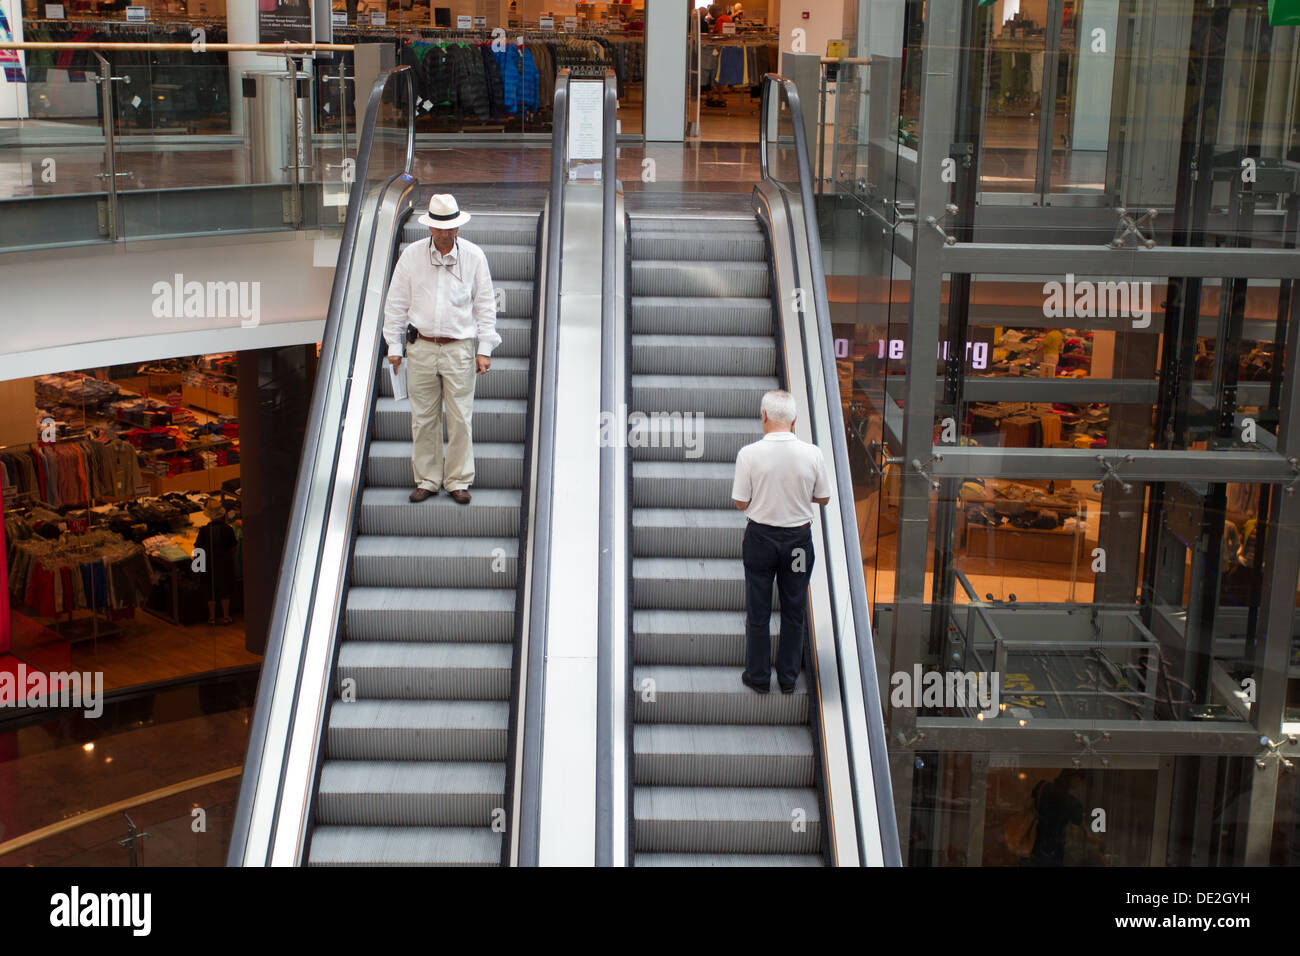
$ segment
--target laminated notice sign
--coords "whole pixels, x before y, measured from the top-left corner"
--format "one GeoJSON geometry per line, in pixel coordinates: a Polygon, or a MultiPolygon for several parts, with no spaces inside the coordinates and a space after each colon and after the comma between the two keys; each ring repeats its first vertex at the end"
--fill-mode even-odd
{"type": "Polygon", "coordinates": [[[46,18],[60,20],[65,19],[64,5],[60,3],[58,4],[52,4],[46,3],[45,8],[46,18]]]}
{"type": "Polygon", "coordinates": [[[568,146],[569,160],[574,161],[601,160],[603,151],[602,104],[604,93],[604,81],[571,81],[569,96],[568,146]]]}
{"type": "Polygon", "coordinates": [[[473,18],[473,27],[476,29],[485,29],[487,26],[487,16],[474,15],[473,18]]]}
{"type": "Polygon", "coordinates": [[[554,30],[555,26],[554,17],[550,16],[544,16],[539,18],[539,28],[543,30],[554,30]]]}
{"type": "Polygon", "coordinates": [[[379,27],[386,26],[386,11],[376,11],[371,14],[371,25],[379,27]]]}
{"type": "Polygon", "coordinates": [[[147,8],[143,6],[129,6],[125,8],[126,22],[138,22],[142,23],[147,21],[147,8]]]}
{"type": "Polygon", "coordinates": [[[457,29],[466,30],[473,28],[473,15],[457,15],[457,29]]]}

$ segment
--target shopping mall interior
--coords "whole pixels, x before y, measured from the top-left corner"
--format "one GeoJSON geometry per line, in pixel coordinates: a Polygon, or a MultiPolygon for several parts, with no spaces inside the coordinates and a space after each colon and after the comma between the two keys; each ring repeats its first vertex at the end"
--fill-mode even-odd
{"type": "Polygon", "coordinates": [[[238,0],[0,0],[0,288],[0,487],[6,596],[0,626],[0,866],[527,865],[1287,866],[1300,862],[1300,508],[1300,295],[1300,17],[1270,4],[1184,0],[752,0],[744,1],[346,0],[298,5],[238,0]],[[487,255],[501,343],[475,394],[473,502],[409,503],[412,411],[380,359],[386,285],[432,196],[451,193],[471,218],[459,234],[487,255]],[[762,436],[758,402],[775,387],[795,395],[797,435],[823,449],[834,493],[816,516],[802,675],[792,694],[757,695],[738,682],[746,635],[745,521],[728,496],[738,449],[762,436]],[[43,699],[22,683],[34,674],[102,676],[100,712],[43,699]],[[628,431],[611,443],[585,425],[614,415],[628,431]],[[993,700],[939,693],[990,680],[993,700]]]}

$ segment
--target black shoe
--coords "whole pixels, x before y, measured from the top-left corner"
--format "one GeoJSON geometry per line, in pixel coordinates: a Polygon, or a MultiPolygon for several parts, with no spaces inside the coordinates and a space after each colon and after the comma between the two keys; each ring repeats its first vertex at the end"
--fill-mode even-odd
{"type": "Polygon", "coordinates": [[[760,694],[768,694],[770,691],[770,685],[760,684],[752,680],[748,677],[747,673],[742,671],[741,680],[743,684],[760,694]]]}
{"type": "Polygon", "coordinates": [[[781,693],[787,695],[793,694],[795,690],[795,685],[793,684],[786,685],[781,683],[780,688],[781,693]]]}

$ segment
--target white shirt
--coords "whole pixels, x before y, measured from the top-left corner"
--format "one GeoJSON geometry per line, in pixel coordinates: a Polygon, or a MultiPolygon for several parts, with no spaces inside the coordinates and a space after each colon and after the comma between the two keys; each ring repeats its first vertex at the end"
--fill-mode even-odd
{"type": "Polygon", "coordinates": [[[765,434],[763,439],[743,447],[738,454],[732,494],[733,501],[750,502],[745,512],[749,519],[762,524],[780,527],[799,527],[811,521],[813,514],[813,498],[827,498],[830,494],[830,485],[822,452],[817,446],[801,441],[792,432],[776,431],[765,434]]]}
{"type": "Polygon", "coordinates": [[[478,338],[477,354],[490,355],[501,340],[495,329],[496,314],[495,297],[486,255],[476,244],[458,237],[452,250],[445,257],[433,246],[431,238],[411,243],[400,255],[390,282],[385,306],[384,337],[388,345],[388,355],[401,355],[408,322],[425,336],[461,339],[478,338]]]}

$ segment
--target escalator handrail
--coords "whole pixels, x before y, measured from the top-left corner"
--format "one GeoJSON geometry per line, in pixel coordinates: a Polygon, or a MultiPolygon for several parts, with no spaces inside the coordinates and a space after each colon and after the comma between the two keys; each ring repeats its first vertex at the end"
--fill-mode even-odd
{"type": "MultiPolygon", "coordinates": [[[[597,780],[595,858],[596,866],[610,866],[618,859],[626,859],[626,848],[615,845],[627,839],[626,808],[616,798],[614,749],[626,746],[615,731],[616,703],[622,686],[612,667],[614,656],[615,591],[616,583],[614,568],[618,527],[614,512],[616,447],[608,442],[600,451],[601,483],[598,542],[600,561],[598,571],[600,610],[598,618],[597,745],[597,780]]],[[[618,393],[613,375],[621,342],[616,333],[616,297],[619,262],[617,247],[617,87],[613,70],[605,70],[602,117],[602,189],[601,380],[600,408],[607,413],[616,410],[618,393]]]]}
{"type": "Polygon", "coordinates": [[[536,515],[529,559],[531,566],[528,654],[526,664],[525,710],[522,721],[523,753],[520,805],[518,865],[537,866],[539,859],[544,688],[551,552],[558,375],[558,325],[563,227],[563,190],[567,161],[569,70],[564,68],[557,76],[554,99],[550,191],[545,284],[545,324],[538,357],[540,385],[537,413],[540,419],[537,455],[536,515]]]}
{"type": "Polygon", "coordinates": [[[823,383],[827,397],[828,423],[848,576],[849,590],[867,719],[867,731],[882,849],[887,866],[902,865],[883,722],[876,718],[883,716],[870,623],[869,606],[863,572],[855,509],[844,506],[854,500],[842,407],[832,397],[839,394],[824,263],[803,114],[797,88],[791,80],[769,72],[764,78],[760,111],[760,163],[763,180],[784,191],[790,188],[773,176],[769,165],[768,118],[774,95],[784,98],[789,108],[798,179],[798,191],[804,219],[812,276],[814,314],[818,331],[823,383]]]}
{"type": "MultiPolygon", "coordinates": [[[[409,66],[400,66],[378,75],[371,90],[358,143],[355,170],[322,339],[317,369],[329,369],[340,355],[339,339],[362,215],[362,205],[370,195],[382,195],[394,178],[411,173],[414,153],[414,82],[409,66]],[[379,116],[390,81],[400,74],[404,78],[407,128],[404,168],[391,174],[373,190],[367,187],[379,116]]],[[[296,692],[296,679],[292,688],[280,687],[266,676],[279,674],[287,662],[281,661],[296,568],[293,558],[301,549],[314,462],[319,456],[330,377],[318,374],[313,389],[290,515],[287,525],[275,597],[262,664],[262,677],[253,712],[241,786],[227,859],[230,865],[243,865],[255,795],[264,782],[259,779],[272,707],[276,693],[296,692]]],[[[373,235],[364,239],[372,244],[373,235]]]]}

